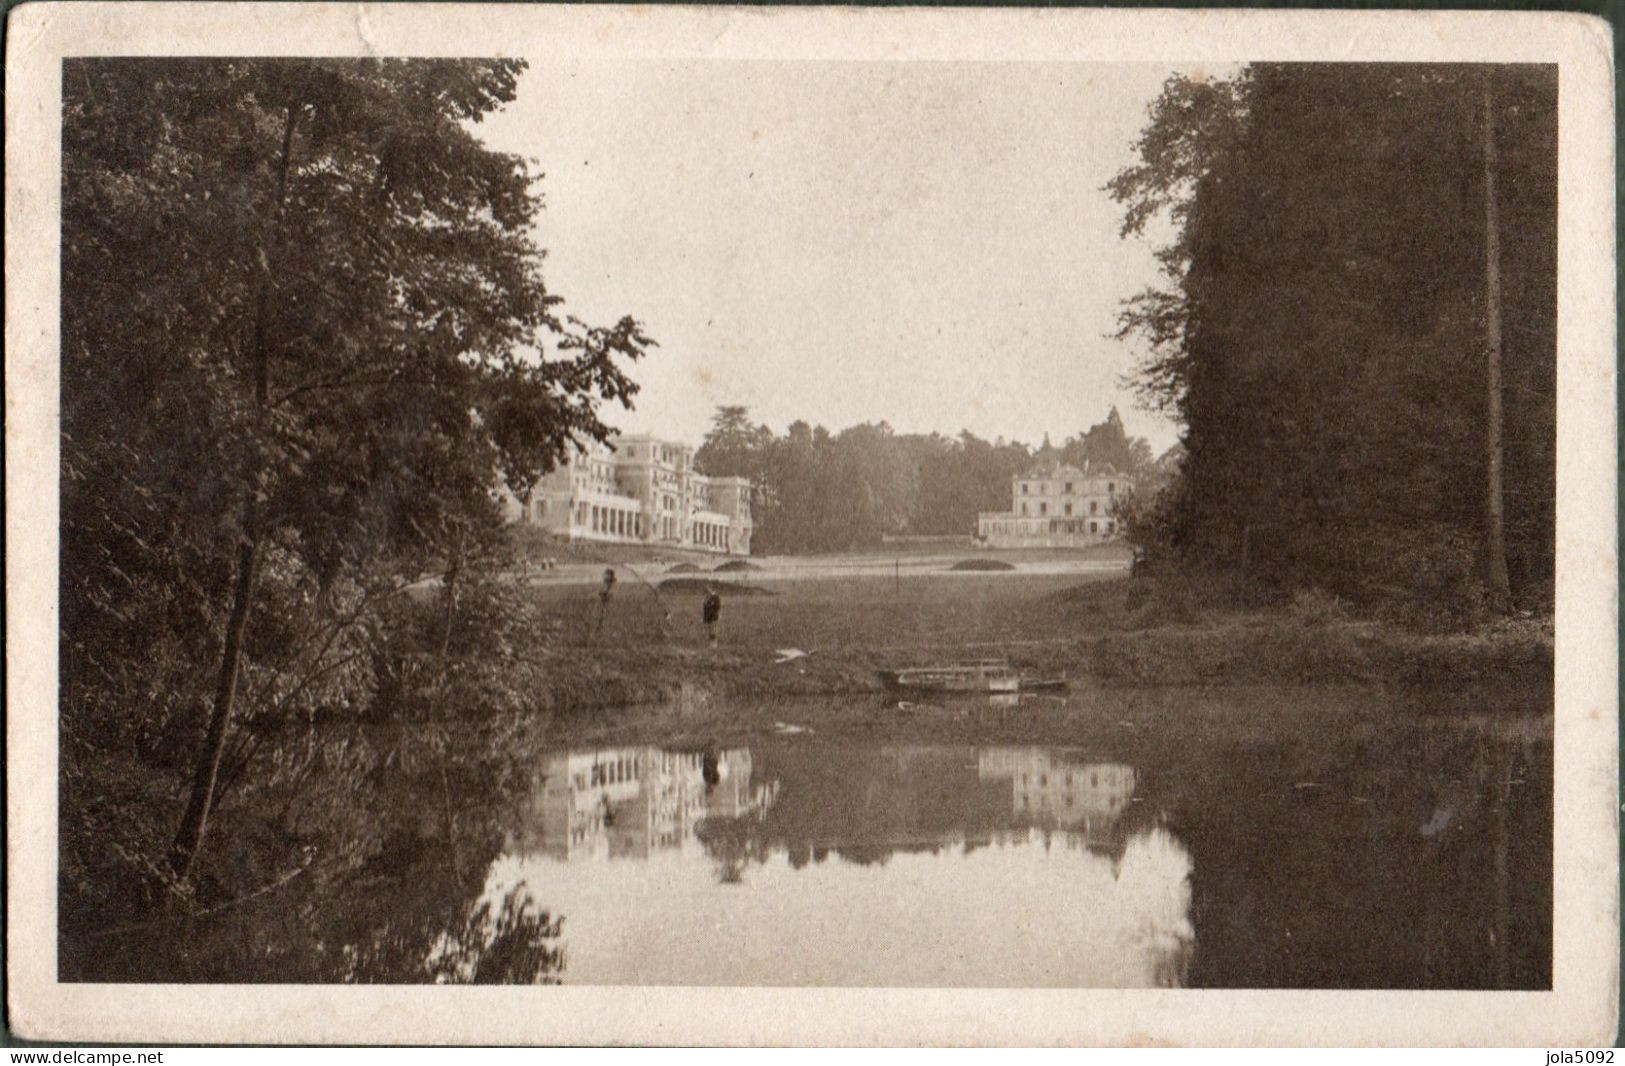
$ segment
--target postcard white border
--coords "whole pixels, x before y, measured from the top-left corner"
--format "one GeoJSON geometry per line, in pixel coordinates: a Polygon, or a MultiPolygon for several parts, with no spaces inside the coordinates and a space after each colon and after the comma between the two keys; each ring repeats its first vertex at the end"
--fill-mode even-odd
{"type": "Polygon", "coordinates": [[[1596,1045],[1613,1042],[1618,994],[1618,811],[1613,74],[1611,28],[1599,19],[1563,13],[616,7],[33,2],[10,12],[6,77],[6,375],[8,762],[8,992],[13,1030],[25,1036],[83,1042],[754,1044],[1596,1045]],[[1560,65],[1558,508],[1554,990],[1540,993],[938,990],[71,985],[56,983],[56,697],[58,229],[61,59],[88,55],[508,55],[544,62],[549,53],[623,59],[946,60],[1201,63],[1278,60],[1542,62],[1560,65]]]}

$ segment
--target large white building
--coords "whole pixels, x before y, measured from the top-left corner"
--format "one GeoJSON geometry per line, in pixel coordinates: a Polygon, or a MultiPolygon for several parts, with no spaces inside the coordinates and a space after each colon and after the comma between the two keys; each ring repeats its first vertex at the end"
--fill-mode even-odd
{"type": "Polygon", "coordinates": [[[708,819],[763,818],[778,795],[777,781],[752,784],[752,754],[748,748],[725,749],[708,755],[701,752],[673,752],[647,747],[557,752],[547,758],[537,776],[531,802],[519,832],[510,837],[510,846],[524,853],[542,853],[561,860],[647,858],[658,850],[689,848],[700,823],[708,819]]]}
{"type": "Polygon", "coordinates": [[[534,487],[527,503],[507,495],[505,505],[510,521],[522,521],[565,539],[637,544],[744,555],[749,553],[752,528],[749,480],[741,477],[709,477],[693,471],[693,447],[640,434],[614,437],[608,444],[594,444],[581,451],[572,451],[566,463],[548,474],[534,487]]]}
{"type": "Polygon", "coordinates": [[[1044,547],[1085,547],[1120,535],[1115,503],[1132,489],[1131,481],[1108,466],[1081,469],[1069,464],[1047,462],[1012,478],[1012,509],[1006,512],[982,512],[978,517],[977,540],[985,546],[1003,548],[1044,547]]]}

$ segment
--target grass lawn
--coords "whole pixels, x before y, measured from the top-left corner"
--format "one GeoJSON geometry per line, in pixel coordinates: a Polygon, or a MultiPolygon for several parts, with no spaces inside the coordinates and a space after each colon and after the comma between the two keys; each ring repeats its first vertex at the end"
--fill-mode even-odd
{"type": "MultiPolygon", "coordinates": [[[[730,651],[765,652],[780,649],[913,653],[1073,639],[1078,633],[1058,616],[1057,594],[1087,583],[1110,582],[1119,599],[1122,595],[1121,576],[1108,571],[1096,574],[946,573],[901,576],[812,577],[773,582],[748,573],[719,576],[714,582],[722,597],[722,644],[730,651]],[[766,595],[730,595],[730,584],[739,582],[767,591],[766,595]]],[[[546,611],[567,641],[607,647],[653,642],[698,646],[704,642],[700,590],[652,589],[623,579],[614,592],[601,633],[591,636],[599,608],[596,588],[577,585],[538,590],[546,611]],[[662,611],[670,611],[669,640],[661,640],[662,611]]]]}
{"type": "Polygon", "coordinates": [[[1506,623],[1470,633],[1424,634],[1369,620],[1323,616],[1288,606],[1247,609],[1195,605],[1181,584],[1126,577],[1120,570],[981,573],[902,567],[899,571],[788,577],[769,568],[715,577],[723,601],[719,647],[707,648],[700,615],[703,584],[658,591],[623,574],[599,629],[597,588],[584,582],[534,585],[546,637],[537,643],[553,709],[681,700],[702,707],[706,697],[764,698],[878,690],[878,669],[989,657],[1004,658],[1031,675],[1065,674],[1077,688],[1349,683],[1422,687],[1495,683],[1551,683],[1551,627],[1539,622],[1506,623]],[[787,664],[775,661],[779,648],[809,653],[787,664]],[[757,594],[729,594],[731,582],[752,585],[757,594]]]}

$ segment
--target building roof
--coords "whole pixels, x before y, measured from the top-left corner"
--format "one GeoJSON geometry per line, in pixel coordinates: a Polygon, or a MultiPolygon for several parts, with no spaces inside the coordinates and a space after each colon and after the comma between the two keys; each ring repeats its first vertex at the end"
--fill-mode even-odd
{"type": "Polygon", "coordinates": [[[1083,471],[1072,465],[1055,461],[1037,463],[1018,476],[1019,478],[1052,479],[1068,477],[1081,478],[1085,476],[1083,471]]]}
{"type": "Polygon", "coordinates": [[[1085,462],[1083,469],[1071,464],[1057,461],[1037,463],[1021,474],[1017,475],[1018,479],[1044,479],[1051,480],[1071,478],[1080,479],[1095,477],[1118,476],[1118,471],[1109,463],[1096,464],[1085,462]]]}

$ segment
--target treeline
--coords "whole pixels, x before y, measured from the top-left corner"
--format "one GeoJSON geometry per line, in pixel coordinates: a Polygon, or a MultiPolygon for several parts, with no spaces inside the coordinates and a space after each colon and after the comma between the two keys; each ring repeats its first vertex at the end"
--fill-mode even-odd
{"type": "Polygon", "coordinates": [[[887,423],[866,423],[835,432],[797,420],[780,436],[766,426],[751,423],[746,407],[720,407],[694,462],[700,473],[748,477],[752,482],[753,548],[760,553],[799,553],[846,550],[876,546],[889,535],[969,535],[975,532],[978,512],[1009,510],[1012,479],[1043,457],[1082,466],[1107,464],[1153,488],[1161,473],[1146,440],[1129,437],[1115,407],[1103,421],[1053,447],[1047,438],[1037,450],[1021,443],[988,442],[967,431],[956,437],[895,433],[887,423]]]}
{"type": "Polygon", "coordinates": [[[1107,187],[1125,208],[1124,237],[1142,235],[1151,219],[1167,213],[1177,236],[1160,253],[1166,283],[1124,303],[1121,335],[1148,345],[1137,379],[1143,401],[1183,422],[1188,455],[1179,487],[1130,527],[1142,550],[1284,587],[1320,586],[1346,596],[1430,598],[1486,607],[1550,608],[1555,542],[1556,67],[1262,64],[1226,81],[1172,78],[1153,107],[1133,164],[1107,187]]]}
{"type": "Polygon", "coordinates": [[[468,608],[505,543],[491,489],[498,475],[522,489],[575,439],[607,437],[598,409],[636,391],[622,369],[650,345],[632,318],[596,328],[567,317],[544,282],[534,230],[542,198],[524,160],[486,148],[469,126],[515,98],[522,61],[449,60],[70,59],[63,67],[60,592],[62,931],[141,920],[148,908],[185,913],[282,875],[307,841],[325,841],[318,878],[336,878],[376,853],[378,840],[338,843],[343,812],[372,798],[380,774],[401,761],[358,740],[324,741],[361,723],[493,710],[520,699],[520,671],[501,657],[507,611],[468,608]]]}

